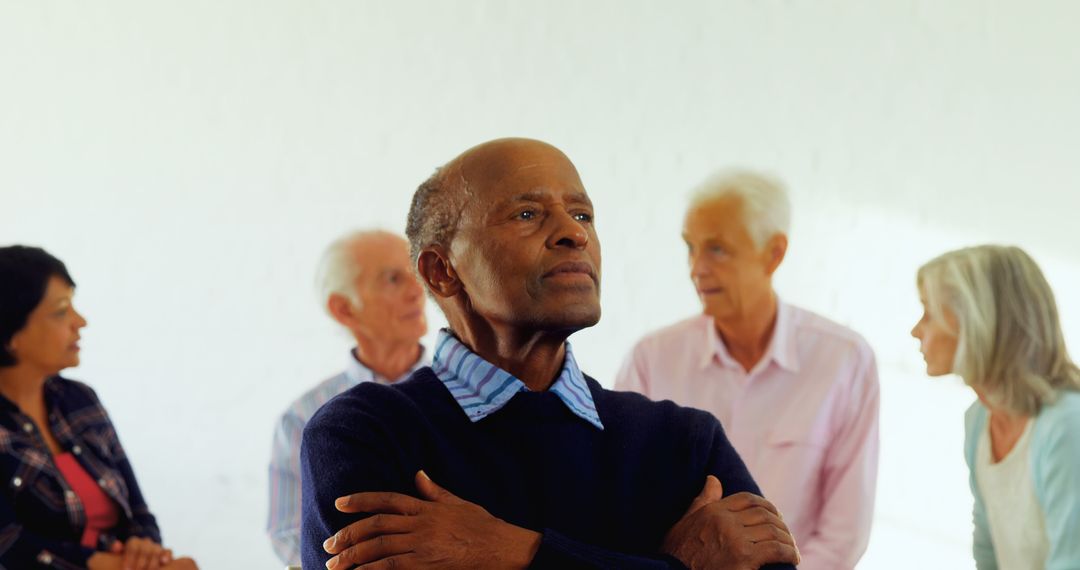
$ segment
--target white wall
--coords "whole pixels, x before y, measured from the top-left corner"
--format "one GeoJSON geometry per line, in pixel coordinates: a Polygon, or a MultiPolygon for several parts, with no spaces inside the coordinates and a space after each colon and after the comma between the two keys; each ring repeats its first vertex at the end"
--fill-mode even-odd
{"type": "Polygon", "coordinates": [[[969,568],[969,497],[961,451],[961,415],[972,395],[955,381],[927,380],[909,330],[918,313],[913,273],[921,262],[951,247],[986,241],[1020,243],[1045,265],[1074,340],[1080,326],[1080,257],[1075,248],[1075,213],[1080,203],[1080,42],[1075,37],[1078,3],[968,0],[643,2],[499,1],[126,1],[76,2],[0,0],[0,243],[39,243],[66,261],[79,284],[78,302],[91,323],[85,334],[84,365],[68,374],[94,384],[109,408],[170,545],[196,555],[206,569],[276,567],[264,534],[266,466],[274,417],[305,387],[341,368],[347,344],[316,307],[310,282],[317,253],[333,236],[360,225],[402,229],[411,191],[436,166],[472,144],[503,135],[525,135],[553,141],[575,160],[596,203],[605,256],[604,320],[574,338],[584,368],[608,383],[627,348],[641,333],[696,311],[678,233],[685,192],[714,168],[735,164],[766,168],[790,182],[796,207],[792,247],[777,282],[782,296],[857,328],[878,351],[883,383],[883,453],[877,521],[864,568],[969,568]]]}

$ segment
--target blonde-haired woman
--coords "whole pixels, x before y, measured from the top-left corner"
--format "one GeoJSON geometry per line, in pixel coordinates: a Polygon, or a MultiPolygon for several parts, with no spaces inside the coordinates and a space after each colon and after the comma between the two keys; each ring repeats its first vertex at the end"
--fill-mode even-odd
{"type": "Polygon", "coordinates": [[[1033,569],[1060,570],[1080,568],[1080,370],[1068,357],[1053,294],[1039,267],[1024,251],[1016,247],[980,246],[949,252],[920,267],[917,281],[924,314],[910,334],[920,340],[929,376],[956,373],[976,392],[978,399],[966,413],[965,455],[971,472],[970,483],[974,498],[974,555],[978,569],[1033,569]]]}

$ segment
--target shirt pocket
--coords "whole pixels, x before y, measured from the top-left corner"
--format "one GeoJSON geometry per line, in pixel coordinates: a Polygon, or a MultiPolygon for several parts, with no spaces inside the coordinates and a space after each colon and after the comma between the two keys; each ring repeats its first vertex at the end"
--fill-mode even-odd
{"type": "Polygon", "coordinates": [[[828,447],[829,439],[824,430],[805,426],[792,425],[775,428],[770,433],[767,439],[768,446],[781,448],[788,447],[809,447],[823,450],[828,447]]]}
{"type": "Polygon", "coordinates": [[[15,449],[14,454],[16,458],[15,467],[8,479],[7,486],[16,504],[26,504],[43,505],[53,512],[62,513],[66,512],[66,501],[61,487],[56,479],[45,473],[45,467],[50,458],[43,452],[28,446],[15,449]]]}
{"type": "Polygon", "coordinates": [[[802,485],[816,485],[830,442],[829,434],[818,426],[811,426],[794,424],[779,426],[770,433],[766,441],[765,452],[767,456],[762,458],[762,464],[766,466],[771,473],[782,473],[789,477],[797,477],[802,485]]]}
{"type": "Polygon", "coordinates": [[[114,452],[112,435],[110,431],[104,428],[89,429],[80,434],[82,442],[94,453],[97,458],[105,462],[110,463],[114,461],[114,452]]]}

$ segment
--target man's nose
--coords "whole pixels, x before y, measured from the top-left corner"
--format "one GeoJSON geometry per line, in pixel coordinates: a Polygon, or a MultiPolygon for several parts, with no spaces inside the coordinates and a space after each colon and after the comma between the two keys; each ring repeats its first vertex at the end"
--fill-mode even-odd
{"type": "Polygon", "coordinates": [[[704,256],[697,253],[689,253],[689,259],[690,273],[691,277],[698,277],[705,276],[708,272],[708,267],[704,260],[704,256]]]}
{"type": "Polygon", "coordinates": [[[574,218],[572,214],[562,209],[556,209],[551,218],[554,226],[547,242],[548,248],[563,247],[569,247],[577,249],[585,248],[589,241],[589,232],[583,223],[574,218]]]}

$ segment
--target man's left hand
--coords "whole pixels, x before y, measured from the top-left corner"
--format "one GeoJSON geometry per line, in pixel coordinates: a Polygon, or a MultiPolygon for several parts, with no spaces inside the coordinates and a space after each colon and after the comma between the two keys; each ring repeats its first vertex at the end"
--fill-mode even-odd
{"type": "Polygon", "coordinates": [[[372,492],[358,493],[336,499],[335,506],[339,511],[349,513],[367,513],[373,515],[339,530],[323,544],[325,551],[335,555],[326,565],[331,570],[343,570],[356,567],[364,570],[426,568],[526,568],[535,555],[541,540],[539,533],[512,525],[493,516],[480,506],[457,497],[435,483],[421,470],[416,476],[416,487],[423,499],[390,492],[372,492]]]}

